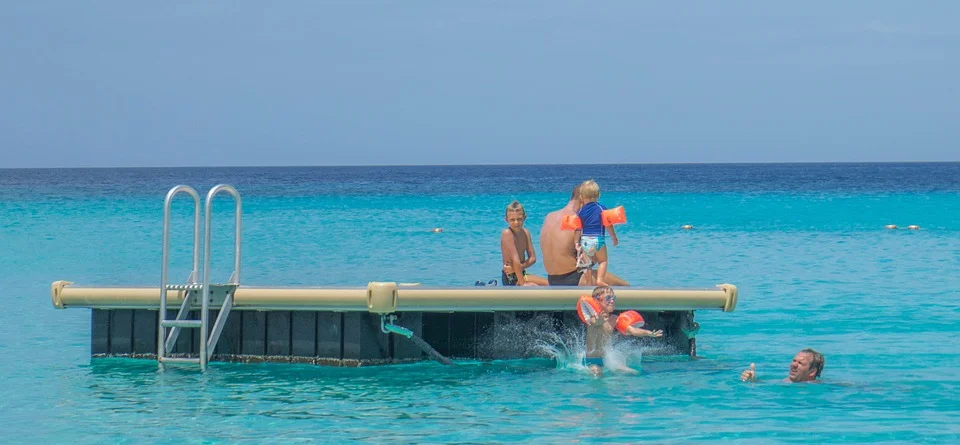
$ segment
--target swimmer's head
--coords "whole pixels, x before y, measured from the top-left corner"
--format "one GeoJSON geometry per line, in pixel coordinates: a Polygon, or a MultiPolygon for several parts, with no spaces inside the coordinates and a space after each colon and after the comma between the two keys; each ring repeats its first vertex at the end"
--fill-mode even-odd
{"type": "Polygon", "coordinates": [[[792,361],[789,370],[788,379],[794,382],[798,382],[811,381],[819,378],[825,364],[825,359],[821,353],[811,348],[807,348],[798,352],[792,361]]]}
{"type": "Polygon", "coordinates": [[[823,354],[811,348],[807,348],[801,351],[801,353],[805,353],[810,355],[810,368],[816,370],[815,378],[819,378],[825,365],[825,358],[823,354]]]}
{"type": "Polygon", "coordinates": [[[616,296],[613,290],[610,286],[597,286],[592,293],[593,298],[597,299],[598,301],[607,312],[611,312],[615,308],[616,296]]]}
{"type": "Polygon", "coordinates": [[[594,180],[590,179],[582,183],[579,188],[581,197],[584,202],[593,202],[599,199],[600,195],[600,187],[594,180]]]}

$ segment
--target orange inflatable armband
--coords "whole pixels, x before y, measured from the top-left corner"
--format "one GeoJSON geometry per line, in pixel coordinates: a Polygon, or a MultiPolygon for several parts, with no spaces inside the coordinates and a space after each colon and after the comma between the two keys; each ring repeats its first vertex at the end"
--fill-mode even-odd
{"type": "Polygon", "coordinates": [[[582,229],[582,223],[580,219],[577,215],[567,215],[562,217],[561,224],[561,230],[577,230],[582,229]]]}
{"type": "Polygon", "coordinates": [[[638,328],[643,326],[645,322],[642,316],[637,312],[632,310],[621,313],[618,317],[616,323],[616,328],[621,334],[628,335],[627,331],[627,327],[632,326],[638,328]]]}
{"type": "Polygon", "coordinates": [[[602,222],[604,226],[611,226],[617,224],[621,224],[626,223],[626,219],[625,210],[623,206],[619,206],[614,208],[605,210],[601,212],[601,216],[602,222]]]}
{"type": "Polygon", "coordinates": [[[589,325],[597,315],[602,311],[599,303],[596,299],[589,295],[582,295],[577,302],[577,313],[582,322],[589,325]]]}

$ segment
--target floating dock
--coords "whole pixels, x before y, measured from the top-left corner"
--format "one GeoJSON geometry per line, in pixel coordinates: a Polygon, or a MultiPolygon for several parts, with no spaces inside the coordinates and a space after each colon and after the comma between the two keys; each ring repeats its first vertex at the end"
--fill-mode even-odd
{"type": "MultiPolygon", "coordinates": [[[[161,277],[159,286],[129,287],[93,287],[57,280],[51,286],[52,305],[57,309],[91,309],[91,356],[148,358],[164,363],[194,363],[205,369],[209,361],[306,363],[333,366],[358,366],[401,363],[435,359],[447,363],[447,357],[478,360],[524,358],[538,355],[527,333],[561,333],[585,329],[574,310],[579,297],[592,291],[589,287],[433,287],[373,281],[362,287],[261,287],[240,285],[241,206],[239,193],[228,185],[217,185],[207,194],[202,273],[200,267],[200,198],[192,188],[180,185],[170,190],[165,201],[161,277]],[[189,194],[195,200],[194,268],[186,284],[167,284],[167,260],[170,202],[179,193],[189,194]],[[235,268],[227,284],[209,283],[211,199],[219,192],[229,192],[236,201],[235,268]]],[[[737,303],[737,287],[728,283],[707,289],[649,289],[617,286],[617,311],[636,310],[642,314],[649,330],[663,329],[662,339],[637,339],[655,353],[696,356],[696,335],[700,327],[694,320],[695,310],[733,311],[737,303]]]]}
{"type": "MultiPolygon", "coordinates": [[[[237,287],[234,293],[232,312],[227,319],[211,357],[215,361],[261,362],[270,361],[342,366],[397,363],[431,359],[408,339],[382,330],[381,317],[393,315],[392,324],[411,330],[443,356],[473,359],[503,359],[527,357],[529,347],[503,338],[504,327],[546,316],[557,331],[582,328],[574,308],[579,297],[592,291],[585,287],[514,287],[436,288],[373,282],[365,288],[331,288],[237,287]],[[377,294],[388,293],[386,305],[378,307],[377,294]]],[[[55,308],[91,308],[91,352],[94,357],[115,356],[156,358],[160,299],[159,287],[85,287],[61,280],[52,284],[52,301],[55,308]]],[[[695,355],[697,326],[693,316],[696,310],[734,311],[738,293],[734,285],[721,285],[714,289],[688,290],[658,290],[616,287],[618,311],[633,309],[643,314],[647,329],[663,329],[663,339],[644,339],[663,353],[695,355]]],[[[171,350],[172,356],[183,357],[199,355],[199,334],[185,331],[171,350]]],[[[227,291],[212,292],[208,305],[222,306],[227,291]]],[[[170,303],[182,304],[186,291],[169,292],[170,303]]],[[[191,319],[198,319],[199,303],[190,306],[191,319]]],[[[217,310],[210,310],[210,317],[215,319],[217,310]]],[[[172,319],[175,311],[171,309],[168,318],[172,319]]]]}

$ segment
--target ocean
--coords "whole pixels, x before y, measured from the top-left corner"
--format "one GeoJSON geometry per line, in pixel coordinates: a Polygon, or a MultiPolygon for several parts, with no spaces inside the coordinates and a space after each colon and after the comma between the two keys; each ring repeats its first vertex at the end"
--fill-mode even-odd
{"type": "MultiPolygon", "coordinates": [[[[862,164],[553,165],[235,168],[0,169],[0,363],[0,443],[287,443],[360,441],[378,443],[735,442],[748,443],[960,443],[960,163],[862,164]],[[698,359],[644,356],[642,351],[620,351],[641,374],[588,377],[550,336],[529,335],[546,351],[542,359],[460,362],[449,368],[433,362],[364,368],[328,368],[303,365],[214,363],[206,373],[176,367],[160,373],[152,360],[90,358],[90,310],[53,308],[48,291],[51,281],[68,280],[86,286],[159,285],[163,199],[170,187],[187,183],[203,194],[216,183],[231,183],[243,196],[243,284],[267,286],[310,285],[362,286],[371,281],[419,282],[427,286],[473,286],[474,281],[499,279],[499,238],[505,206],[518,199],[528,211],[526,226],[537,239],[543,216],[565,204],[574,185],[589,177],[601,184],[601,203],[626,207],[628,223],[617,228],[620,244],[610,249],[610,269],[640,288],[701,288],[729,282],[740,288],[735,312],[699,311],[698,359]],[[821,384],[782,384],[793,354],[810,346],[827,356],[821,384]],[[738,374],[754,362],[761,381],[743,384],[738,374]]],[[[233,203],[225,195],[214,202],[213,281],[225,281],[232,270],[233,203]]],[[[182,196],[173,205],[171,281],[184,280],[190,270],[191,202],[182,196]]],[[[545,275],[540,261],[530,273],[545,275]]]]}

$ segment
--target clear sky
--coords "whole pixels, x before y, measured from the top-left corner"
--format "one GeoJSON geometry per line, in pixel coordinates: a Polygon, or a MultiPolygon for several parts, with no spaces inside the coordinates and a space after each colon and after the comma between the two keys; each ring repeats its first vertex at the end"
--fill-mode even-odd
{"type": "Polygon", "coordinates": [[[0,3],[0,167],[601,163],[893,161],[957,161],[960,153],[960,1],[819,1],[815,2],[739,1],[358,1],[59,1],[29,0],[0,3]]]}

